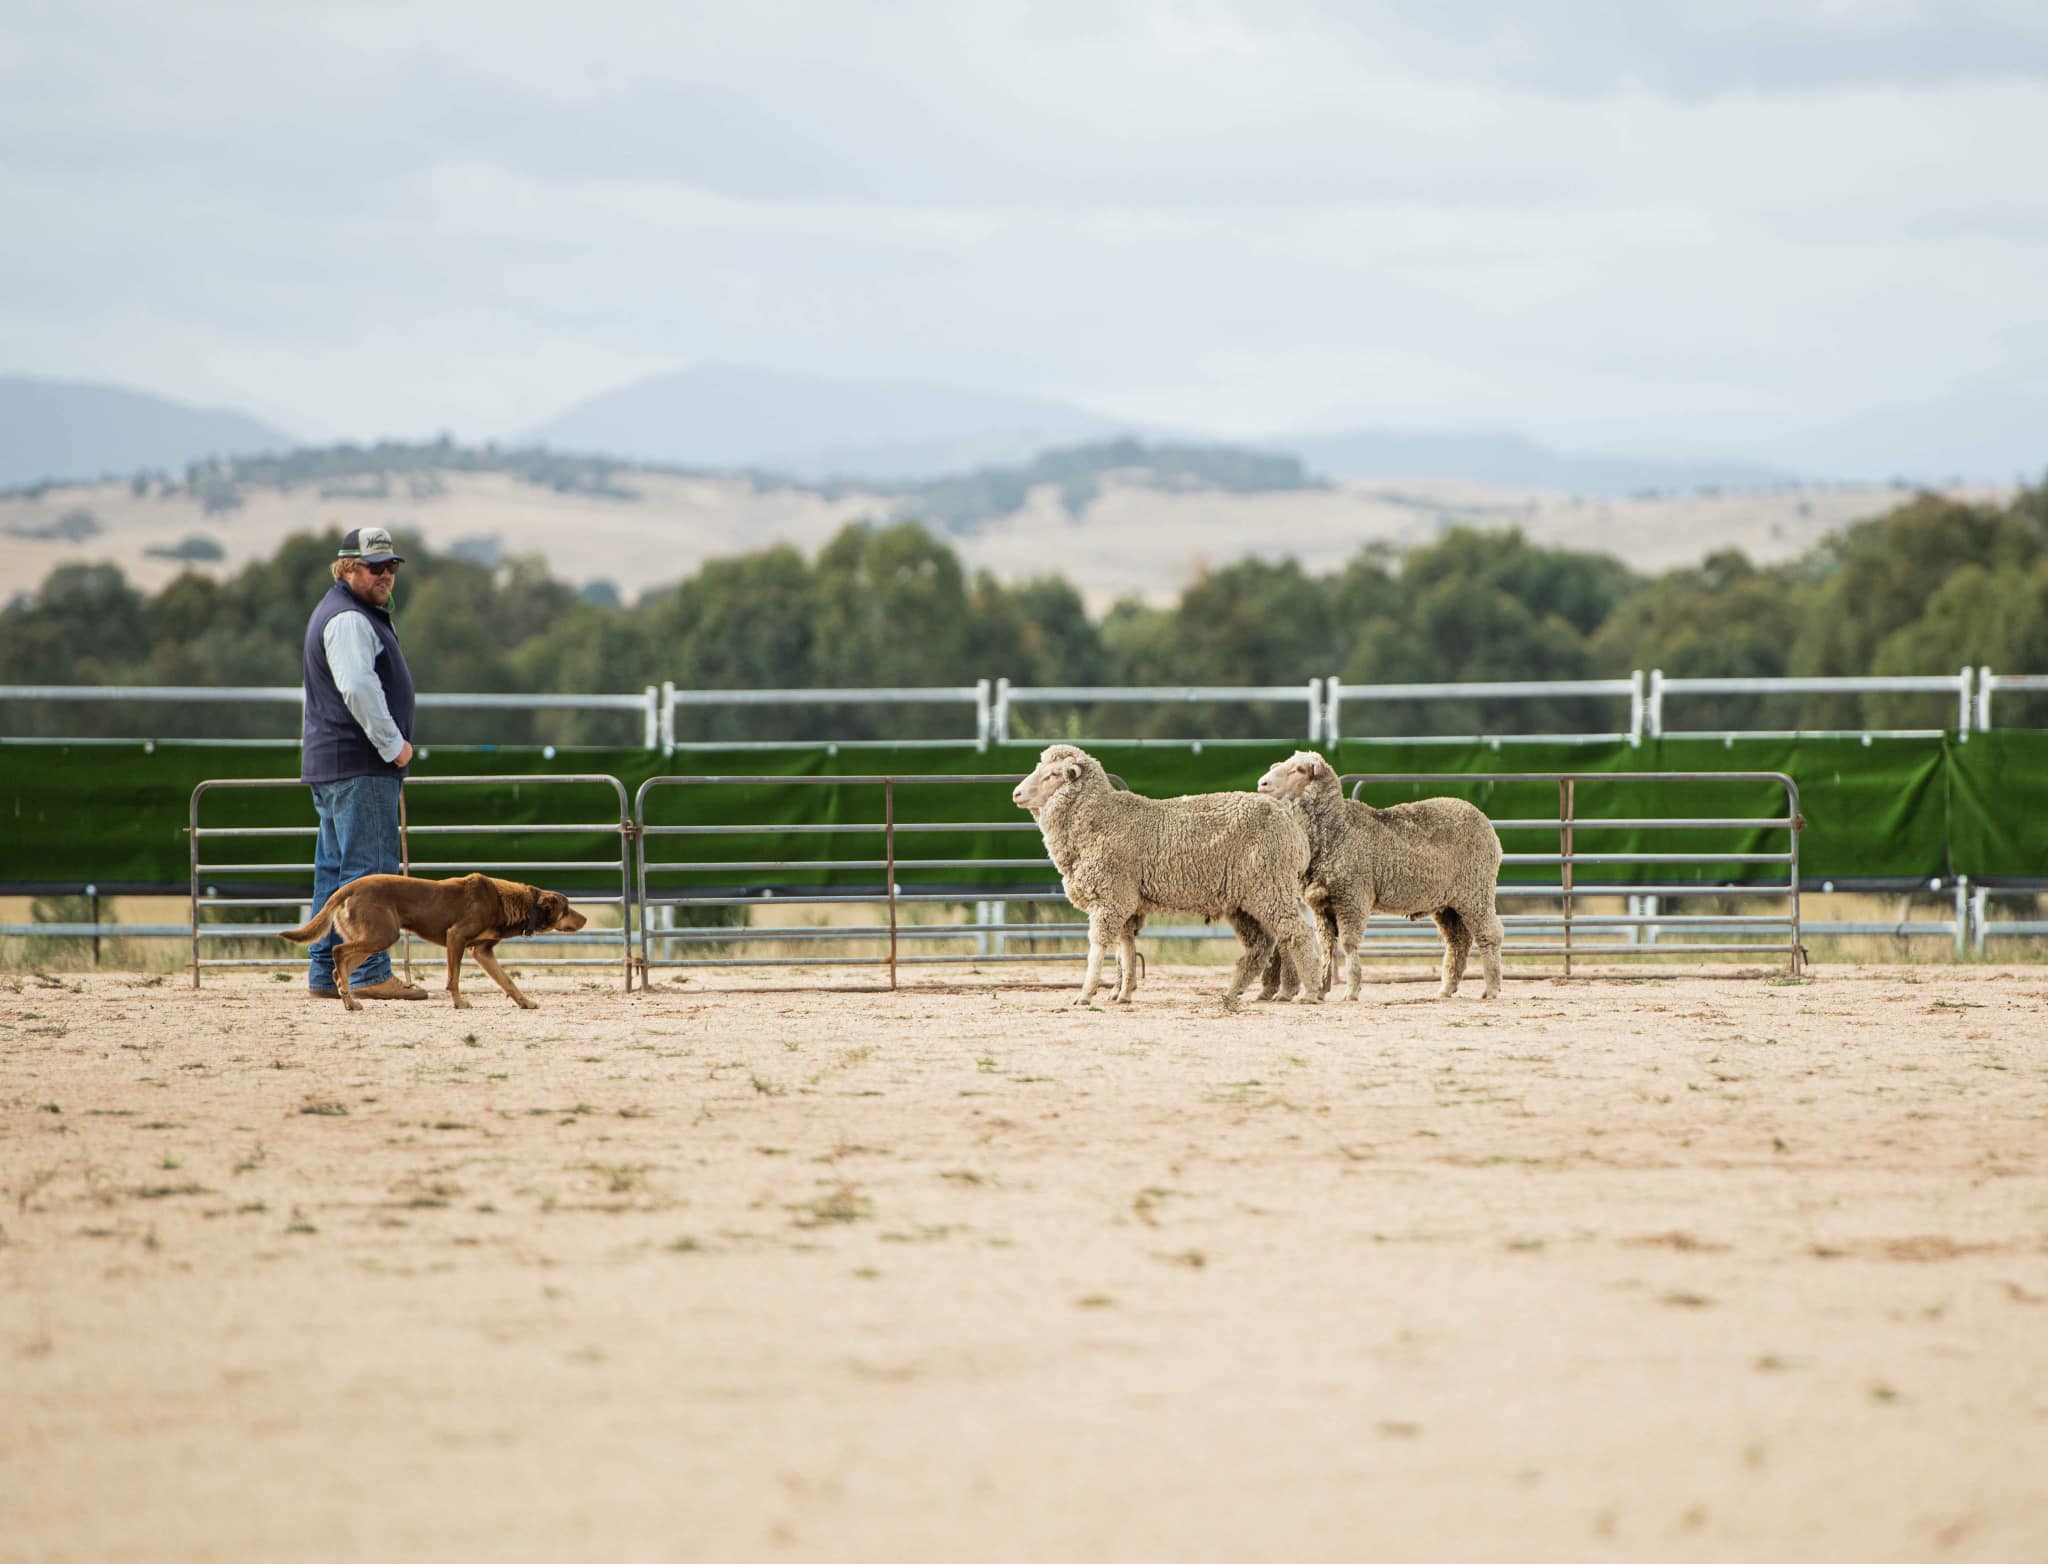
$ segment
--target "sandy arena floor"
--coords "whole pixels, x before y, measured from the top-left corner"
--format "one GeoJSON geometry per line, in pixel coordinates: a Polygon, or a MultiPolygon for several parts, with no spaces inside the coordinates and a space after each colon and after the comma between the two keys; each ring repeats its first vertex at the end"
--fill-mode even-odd
{"type": "Polygon", "coordinates": [[[0,977],[0,1556],[8,1559],[973,1560],[2038,1560],[2048,1557],[2048,968],[1823,969],[1814,980],[1515,981],[1501,1003],[1433,1003],[1428,985],[1374,984],[1358,1006],[1217,1008],[1221,969],[1158,972],[1130,1010],[1072,1011],[1066,987],[782,992],[779,977],[700,979],[629,998],[581,977],[535,974],[539,1012],[520,1012],[472,972],[473,1011],[388,1003],[352,1017],[267,978],[0,977]]]}

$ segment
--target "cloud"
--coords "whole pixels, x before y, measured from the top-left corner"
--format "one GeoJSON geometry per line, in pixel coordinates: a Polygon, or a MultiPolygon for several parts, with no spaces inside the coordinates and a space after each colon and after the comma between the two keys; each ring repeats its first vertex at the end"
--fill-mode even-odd
{"type": "Polygon", "coordinates": [[[0,64],[0,200],[19,239],[0,251],[0,368],[108,378],[239,405],[313,431],[503,433],[638,374],[708,359],[1062,396],[1147,421],[1247,434],[1333,420],[1511,425],[1559,440],[1743,445],[1941,388],[2025,384],[2048,321],[2048,203],[2034,169],[2048,130],[2047,14],[2010,4],[1933,8],[1905,1],[1642,6],[1618,29],[1603,6],[1458,5],[1043,5],[486,7],[45,7],[11,29],[0,64]]]}

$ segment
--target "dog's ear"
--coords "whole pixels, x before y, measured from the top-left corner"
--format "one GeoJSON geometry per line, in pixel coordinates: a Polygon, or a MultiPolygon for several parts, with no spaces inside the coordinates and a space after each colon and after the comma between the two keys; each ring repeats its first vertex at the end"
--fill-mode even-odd
{"type": "Polygon", "coordinates": [[[539,895],[543,927],[552,928],[558,924],[568,909],[568,898],[562,893],[543,891],[539,895]]]}

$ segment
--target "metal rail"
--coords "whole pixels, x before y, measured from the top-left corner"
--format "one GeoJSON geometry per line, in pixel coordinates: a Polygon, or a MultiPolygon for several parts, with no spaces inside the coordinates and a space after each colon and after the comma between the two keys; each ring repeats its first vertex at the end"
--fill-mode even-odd
{"type": "MultiPolygon", "coordinates": [[[[410,856],[412,835],[515,836],[617,833],[620,847],[616,859],[545,860],[546,867],[619,873],[619,896],[575,895],[578,904],[619,907],[618,957],[520,956],[521,964],[537,966],[610,966],[617,960],[628,992],[632,984],[632,822],[623,783],[609,774],[450,776],[407,778],[401,791],[401,864],[404,869],[442,867],[471,871],[532,866],[535,860],[480,858],[415,864],[410,856]],[[404,802],[418,787],[483,786],[607,785],[613,790],[618,810],[617,822],[566,824],[411,823],[404,802]]],[[[201,861],[202,840],[318,837],[318,826],[274,827],[201,826],[201,800],[207,793],[228,790],[304,788],[296,779],[205,779],[194,787],[189,803],[190,881],[190,965],[193,987],[200,988],[202,967],[292,967],[305,963],[305,955],[264,958],[208,958],[201,955],[202,939],[240,939],[280,934],[297,924],[203,924],[202,907],[303,907],[310,903],[310,893],[270,897],[223,897],[201,894],[202,873],[311,874],[312,863],[209,864],[201,861]]],[[[530,937],[539,947],[609,945],[614,937],[611,929],[530,937]]]]}
{"type": "Polygon", "coordinates": [[[905,856],[902,839],[963,834],[1039,834],[1035,822],[1021,817],[990,821],[923,820],[901,814],[902,791],[934,787],[1015,786],[1023,774],[1011,773],[811,776],[674,775],[649,778],[636,792],[633,804],[634,832],[639,841],[640,982],[644,990],[654,968],[882,966],[895,989],[900,966],[1075,959],[1071,952],[1007,952],[999,942],[1006,936],[1059,941],[1086,937],[1087,925],[1010,923],[1004,914],[982,915],[1013,902],[1066,904],[1048,857],[905,856]],[[666,824],[649,818],[649,801],[670,790],[683,796],[734,787],[821,787],[880,790],[879,813],[873,818],[827,824],[744,824],[698,819],[666,824]],[[879,837],[882,856],[724,859],[710,858],[661,859],[653,849],[661,838],[706,838],[879,837]],[[885,922],[844,928],[674,927],[656,922],[683,907],[843,906],[869,903],[885,908],[885,922]],[[785,884],[754,888],[724,885],[664,893],[655,878],[771,871],[819,874],[877,868],[884,872],[880,884],[785,884]],[[805,943],[886,941],[885,955],[689,957],[666,953],[673,947],[786,941],[805,943]],[[960,868],[1039,870],[1037,879],[997,887],[905,888],[898,876],[960,868]],[[978,922],[905,925],[898,913],[905,905],[976,905],[978,922]],[[926,941],[974,938],[984,947],[973,956],[906,954],[903,947],[926,941]]]}
{"type": "MultiPolygon", "coordinates": [[[[1341,739],[1341,715],[1345,703],[1411,703],[1435,701],[1536,701],[1626,698],[1627,728],[1601,732],[1407,736],[1437,742],[1617,741],[1666,735],[1664,705],[1668,696],[1908,693],[1954,695],[1958,735],[1992,728],[1994,693],[2048,690],[2048,674],[1995,674],[1987,667],[1951,675],[1716,678],[1667,677],[1661,670],[1634,670],[1627,678],[1347,685],[1336,676],[1286,686],[1024,686],[1002,678],[952,686],[871,688],[687,689],[670,681],[632,693],[492,692],[424,693],[417,697],[422,708],[453,710],[613,710],[642,712],[644,744],[668,752],[693,746],[677,738],[677,711],[686,708],[769,706],[843,707],[852,705],[965,704],[975,708],[973,743],[1010,742],[1010,710],[1022,704],[1306,703],[1308,743],[1333,745],[1341,739]]],[[[298,686],[177,686],[0,684],[0,702],[242,703],[299,705],[303,695],[298,686]]],[[[719,747],[783,748],[829,741],[744,741],[719,747]]],[[[1709,733],[1779,734],[1799,729],[1715,729],[1709,733]]],[[[1941,729],[1897,729],[1882,732],[1929,737],[1941,729]]],[[[294,742],[280,739],[239,741],[255,745],[294,742]]],[[[48,742],[7,736],[0,743],[48,742]]],[[[1827,732],[1867,733],[1881,731],[1854,728],[1827,732]]],[[[841,740],[849,746],[881,741],[841,740]]],[[[917,740],[913,744],[958,742],[917,740]]]]}
{"type": "Polygon", "coordinates": [[[1089,705],[1107,703],[1183,704],[1196,702],[1249,703],[1307,703],[1307,742],[1314,745],[1324,742],[1323,680],[1311,678],[1301,685],[1244,686],[1017,686],[1005,678],[997,680],[993,721],[995,742],[1011,743],[1010,714],[1013,707],[1026,704],[1089,705]]]}
{"type": "MultiPolygon", "coordinates": [[[[1369,785],[1428,783],[1455,791],[1474,783],[1555,785],[1559,802],[1557,818],[1503,818],[1492,821],[1496,833],[1557,832],[1559,852],[1503,854],[1503,864],[1558,864],[1560,872],[1556,885],[1504,882],[1497,885],[1496,898],[1555,898],[1562,904],[1559,916],[1528,915],[1501,919],[1507,929],[1558,934],[1554,945],[1504,938],[1503,954],[1559,954],[1570,977],[1574,955],[1660,955],[1771,951],[1782,947],[1753,940],[1675,942],[1656,938],[1664,929],[1756,936],[1781,935],[1790,974],[1798,976],[1807,957],[1801,942],[1798,836],[1804,825],[1795,781],[1780,771],[1740,772],[1573,772],[1347,773],[1338,779],[1359,800],[1369,785]],[[1579,787],[1611,783],[1650,784],[1723,782],[1771,784],[1785,789],[1784,814],[1760,817],[1590,817],[1580,814],[1579,787]],[[1610,851],[1589,854],[1576,851],[1576,836],[1583,831],[1624,829],[1783,830],[1789,835],[1785,852],[1670,853],[1610,851]],[[1698,883],[1587,885],[1576,878],[1578,864],[1779,864],[1784,866],[1784,883],[1698,883]],[[1660,897],[1730,895],[1786,897],[1785,916],[1734,914],[1671,917],[1654,910],[1660,897]],[[1574,901],[1595,896],[1623,896],[1632,909],[1624,916],[1574,914],[1574,901]],[[1587,930],[1610,936],[1589,947],[1582,937],[1587,930]],[[1633,909],[1647,899],[1649,908],[1639,914],[1633,909]]],[[[1380,949],[1360,954],[1406,954],[1437,936],[1427,927],[1374,937],[1380,949]]]]}
{"type": "Polygon", "coordinates": [[[676,712],[683,707],[951,704],[972,703],[976,713],[974,743],[985,748],[991,737],[990,680],[982,678],[972,685],[923,687],[731,689],[684,689],[666,680],[659,689],[658,744],[666,755],[678,748],[676,712]]]}
{"type": "MultiPolygon", "coordinates": [[[[1883,693],[1953,694],[1957,703],[1957,733],[1966,742],[1972,718],[1972,670],[1966,666],[1956,675],[1920,676],[1814,676],[1666,678],[1661,669],[1650,671],[1645,721],[1652,737],[1667,734],[1663,719],[1664,699],[1669,694],[1756,694],[1761,695],[1883,693]]],[[[1941,729],[1881,730],[1888,736],[1939,737],[1941,729]]]]}

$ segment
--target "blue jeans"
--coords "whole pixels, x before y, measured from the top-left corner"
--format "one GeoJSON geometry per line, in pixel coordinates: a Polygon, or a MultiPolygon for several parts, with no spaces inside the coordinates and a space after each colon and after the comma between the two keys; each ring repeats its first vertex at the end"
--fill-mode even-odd
{"type": "MultiPolygon", "coordinates": [[[[313,895],[315,915],[340,886],[371,873],[399,873],[401,865],[399,802],[402,784],[398,777],[364,776],[310,785],[320,824],[316,846],[313,895]]],[[[332,950],[341,942],[339,932],[331,930],[309,948],[308,986],[330,990],[336,987],[332,950]]],[[[370,986],[392,976],[388,952],[367,957],[351,974],[351,987],[370,986]]]]}

